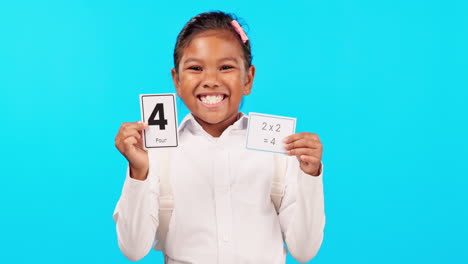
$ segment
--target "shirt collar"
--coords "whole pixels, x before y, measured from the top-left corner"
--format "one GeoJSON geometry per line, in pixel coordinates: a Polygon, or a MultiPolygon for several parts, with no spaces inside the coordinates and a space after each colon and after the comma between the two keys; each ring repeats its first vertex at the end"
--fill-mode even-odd
{"type": "MultiPolygon", "coordinates": [[[[192,113],[188,113],[184,118],[179,126],[179,133],[187,129],[191,131],[196,132],[196,131],[201,132],[201,131],[205,132],[201,126],[195,119],[192,113]]],[[[225,132],[231,130],[243,130],[247,129],[248,120],[248,116],[242,112],[238,112],[237,120],[225,130],[225,132]]]]}

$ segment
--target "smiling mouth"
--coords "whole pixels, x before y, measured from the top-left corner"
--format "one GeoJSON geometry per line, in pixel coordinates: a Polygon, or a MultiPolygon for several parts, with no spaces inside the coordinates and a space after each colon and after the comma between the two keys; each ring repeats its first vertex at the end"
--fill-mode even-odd
{"type": "Polygon", "coordinates": [[[215,106],[221,103],[224,99],[228,97],[227,95],[223,94],[202,94],[197,96],[198,100],[204,104],[204,105],[211,106],[215,106]]]}

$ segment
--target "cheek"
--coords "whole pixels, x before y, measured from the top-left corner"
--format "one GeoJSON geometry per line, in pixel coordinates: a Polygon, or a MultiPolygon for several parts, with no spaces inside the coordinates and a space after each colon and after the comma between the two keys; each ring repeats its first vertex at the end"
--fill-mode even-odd
{"type": "Polygon", "coordinates": [[[233,73],[226,76],[225,77],[226,82],[227,82],[232,86],[234,86],[231,88],[236,88],[243,87],[244,79],[243,80],[243,75],[240,73],[233,73]]]}
{"type": "Polygon", "coordinates": [[[186,83],[190,83],[191,77],[191,76],[185,74],[181,76],[180,81],[181,86],[184,87],[188,84],[186,83]]]}
{"type": "Polygon", "coordinates": [[[179,81],[179,89],[182,94],[185,95],[189,94],[194,88],[194,86],[198,80],[197,80],[196,76],[190,75],[184,75],[183,77],[182,75],[179,81]]]}

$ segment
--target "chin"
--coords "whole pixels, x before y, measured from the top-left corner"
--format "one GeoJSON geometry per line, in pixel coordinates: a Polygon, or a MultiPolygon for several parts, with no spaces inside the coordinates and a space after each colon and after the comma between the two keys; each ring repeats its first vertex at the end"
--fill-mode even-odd
{"type": "Polygon", "coordinates": [[[216,117],[205,117],[207,118],[201,117],[203,118],[199,118],[202,119],[205,123],[212,124],[217,124],[222,122],[227,119],[226,118],[216,117]]]}
{"type": "Polygon", "coordinates": [[[194,114],[197,118],[202,120],[204,122],[210,124],[218,124],[229,119],[229,116],[225,114],[203,113],[205,114],[199,114],[201,115],[194,114]]]}

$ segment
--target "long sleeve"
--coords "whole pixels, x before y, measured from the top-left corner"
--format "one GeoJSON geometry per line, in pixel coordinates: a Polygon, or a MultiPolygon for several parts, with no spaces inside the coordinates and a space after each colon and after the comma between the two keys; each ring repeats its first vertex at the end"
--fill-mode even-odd
{"type": "Polygon", "coordinates": [[[298,261],[302,263],[310,261],[317,253],[321,245],[323,238],[323,232],[325,224],[324,202],[322,176],[323,172],[323,165],[319,176],[312,176],[305,173],[299,168],[299,163],[295,157],[291,157],[288,164],[288,168],[286,178],[286,187],[279,215],[281,227],[287,247],[291,255],[298,261]]]}
{"type": "Polygon", "coordinates": [[[158,199],[159,193],[159,182],[154,175],[151,163],[147,178],[144,182],[129,177],[129,169],[127,169],[127,173],[121,196],[114,211],[113,218],[116,223],[116,228],[119,247],[124,255],[130,260],[136,261],[147,255],[153,244],[159,223],[159,203],[158,199]]]}

